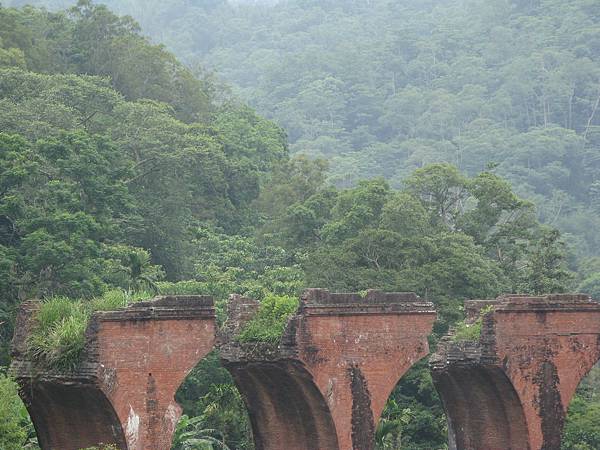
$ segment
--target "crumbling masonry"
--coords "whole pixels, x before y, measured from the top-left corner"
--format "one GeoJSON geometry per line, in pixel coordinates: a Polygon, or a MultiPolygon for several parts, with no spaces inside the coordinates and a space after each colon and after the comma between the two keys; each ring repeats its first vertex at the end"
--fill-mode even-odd
{"type": "MultiPolygon", "coordinates": [[[[432,304],[412,294],[372,292],[365,294],[333,294],[321,289],[309,289],[302,295],[299,310],[288,322],[280,343],[242,343],[236,338],[244,325],[256,312],[259,302],[238,296],[231,296],[228,319],[216,339],[223,363],[235,380],[248,407],[257,450],[373,450],[376,425],[389,394],[405,372],[429,351],[427,340],[436,315],[432,304]]],[[[102,443],[115,445],[122,450],[168,450],[180,410],[173,396],[186,375],[214,346],[216,333],[215,316],[211,298],[205,297],[162,297],[117,311],[94,313],[88,327],[83,361],[76,371],[68,375],[39,370],[27,359],[26,342],[39,302],[22,303],[15,329],[12,371],[17,380],[44,450],[76,450],[102,443]]],[[[451,450],[558,450],[568,405],[580,381],[600,358],[600,304],[583,295],[552,295],[541,297],[507,295],[492,301],[470,301],[465,304],[471,323],[482,317],[482,334],[477,342],[456,342],[451,335],[443,338],[430,361],[434,382],[441,396],[448,418],[451,450]]]]}
{"type": "Polygon", "coordinates": [[[454,342],[451,336],[446,337],[430,360],[434,382],[444,404],[449,426],[450,449],[529,450],[560,450],[561,435],[568,407],[580,381],[600,358],[600,304],[583,295],[552,295],[537,297],[509,295],[501,297],[495,301],[471,301],[464,303],[467,314],[474,323],[483,307],[491,305],[493,310],[483,316],[481,339],[476,342],[454,342]]]}

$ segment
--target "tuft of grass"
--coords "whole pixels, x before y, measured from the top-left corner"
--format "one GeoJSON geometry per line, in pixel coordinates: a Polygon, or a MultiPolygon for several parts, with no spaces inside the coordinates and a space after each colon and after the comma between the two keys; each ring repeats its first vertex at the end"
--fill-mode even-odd
{"type": "Polygon", "coordinates": [[[77,366],[85,345],[85,332],[89,319],[90,313],[83,303],[60,297],[44,301],[35,317],[35,323],[27,342],[29,356],[37,365],[62,371],[71,371],[77,366]]]}
{"type": "Polygon", "coordinates": [[[129,295],[125,291],[121,290],[112,290],[108,291],[101,296],[93,299],[89,303],[89,308],[93,311],[107,311],[114,310],[126,307],[128,303],[129,295]]]}
{"type": "Polygon", "coordinates": [[[96,298],[86,301],[69,299],[64,297],[53,297],[43,302],[34,318],[34,323],[27,342],[27,348],[28,356],[35,365],[42,369],[54,370],[60,372],[72,372],[79,366],[85,345],[85,334],[92,312],[114,310],[126,307],[128,303],[144,300],[152,297],[152,293],[144,292],[132,294],[119,290],[111,290],[96,298]]]}
{"type": "Polygon", "coordinates": [[[463,321],[459,323],[452,338],[453,342],[476,342],[480,339],[481,335],[482,325],[483,321],[483,317],[489,312],[493,311],[493,306],[489,305],[481,309],[479,316],[477,320],[471,323],[467,323],[463,321]]]}
{"type": "Polygon", "coordinates": [[[36,323],[36,328],[42,333],[47,333],[50,329],[53,326],[63,318],[71,315],[74,309],[77,305],[71,299],[64,297],[54,297],[45,301],[41,304],[40,308],[35,317],[36,323]]]}
{"type": "Polygon", "coordinates": [[[481,334],[482,324],[482,320],[481,318],[474,322],[470,324],[463,322],[459,324],[452,338],[453,342],[463,342],[467,341],[471,342],[475,342],[479,340],[481,334]]]}
{"type": "Polygon", "coordinates": [[[140,292],[135,292],[130,294],[128,297],[128,301],[126,302],[125,306],[127,306],[127,304],[139,302],[144,301],[151,299],[155,296],[155,293],[148,291],[138,291],[140,292]]]}
{"type": "Polygon", "coordinates": [[[277,343],[280,341],[289,317],[295,313],[298,307],[299,302],[296,298],[289,296],[278,296],[272,295],[264,298],[261,302],[259,309],[253,318],[248,321],[236,339],[240,342],[258,342],[277,343]]]}
{"type": "Polygon", "coordinates": [[[122,290],[116,289],[105,292],[101,297],[95,298],[86,303],[88,306],[91,312],[100,311],[108,311],[120,309],[125,307],[129,304],[151,299],[154,295],[152,292],[142,291],[131,293],[122,290]]]}

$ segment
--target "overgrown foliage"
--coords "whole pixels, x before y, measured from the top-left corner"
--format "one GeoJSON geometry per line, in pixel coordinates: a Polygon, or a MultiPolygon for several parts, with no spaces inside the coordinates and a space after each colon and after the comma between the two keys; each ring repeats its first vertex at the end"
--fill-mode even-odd
{"type": "Polygon", "coordinates": [[[464,320],[458,323],[452,336],[453,342],[476,342],[480,340],[483,321],[483,317],[487,314],[493,311],[493,306],[489,304],[489,306],[482,308],[477,319],[470,321],[464,320]]]}
{"type": "Polygon", "coordinates": [[[229,383],[211,385],[207,393],[198,400],[201,413],[195,417],[183,416],[178,424],[173,443],[173,450],[202,449],[212,450],[236,448],[243,449],[252,448],[252,443],[247,441],[244,433],[249,433],[249,424],[243,403],[240,394],[233,385],[229,383]],[[228,442],[229,446],[224,442],[228,442]]]}
{"type": "Polygon", "coordinates": [[[125,307],[130,302],[150,298],[151,294],[142,292],[131,295],[123,291],[113,290],[106,292],[103,296],[87,301],[75,300],[64,297],[53,297],[43,302],[33,318],[34,323],[28,336],[27,347],[28,357],[42,370],[52,370],[62,372],[67,372],[75,370],[81,361],[82,353],[85,347],[85,334],[91,315],[94,311],[108,311],[125,307]]]}
{"type": "Polygon", "coordinates": [[[288,320],[298,309],[298,301],[295,297],[270,295],[263,299],[256,314],[244,326],[237,338],[241,342],[266,342],[275,344],[280,341],[288,320]]]}
{"type": "Polygon", "coordinates": [[[590,372],[583,380],[580,384],[574,397],[569,407],[569,411],[567,417],[561,445],[561,450],[592,450],[600,447],[600,432],[596,425],[600,417],[600,367],[595,367],[590,372]]]}
{"type": "Polygon", "coordinates": [[[9,450],[12,449],[37,449],[37,441],[35,438],[35,432],[26,409],[17,392],[18,388],[16,383],[2,371],[0,373],[0,448],[9,450]]]}
{"type": "MultiPolygon", "coordinates": [[[[345,187],[367,177],[383,176],[396,188],[416,169],[433,162],[449,162],[471,176],[493,166],[498,174],[509,179],[519,195],[537,203],[539,219],[566,232],[580,255],[594,256],[600,248],[597,230],[600,219],[600,161],[596,156],[600,148],[599,63],[600,12],[594,0],[471,0],[421,0],[241,1],[167,2],[156,0],[102,0],[109,6],[139,19],[145,32],[168,46],[188,62],[214,68],[244,98],[264,114],[280,123],[289,135],[292,151],[331,159],[331,178],[345,187]]],[[[59,8],[69,3],[64,0],[27,0],[59,8]]],[[[10,0],[17,5],[25,0],[10,0]]]]}
{"type": "Polygon", "coordinates": [[[225,450],[230,450],[228,446],[225,444],[223,435],[218,430],[205,428],[204,417],[200,416],[191,418],[184,414],[179,421],[174,436],[172,449],[177,450],[214,450],[218,449],[225,450]]]}
{"type": "MultiPolygon", "coordinates": [[[[432,342],[460,320],[463,299],[493,297],[504,291],[543,293],[579,289],[600,294],[598,247],[599,200],[598,63],[599,9],[594,1],[422,1],[418,0],[239,2],[174,2],[106,0],[108,4],[139,17],[146,31],[175,50],[189,62],[201,61],[235,84],[232,90],[284,126],[287,132],[240,103],[211,74],[184,66],[164,47],[144,39],[136,22],[85,0],[71,6],[67,0],[39,0],[39,4],[71,7],[66,11],[0,7],[0,360],[7,363],[7,347],[18,302],[31,297],[47,299],[30,343],[31,355],[42,365],[69,371],[77,364],[90,311],[124,306],[126,292],[214,295],[221,323],[226,321],[224,303],[231,292],[262,300],[261,310],[241,336],[249,341],[277,342],[302,288],[312,286],[341,291],[362,291],[369,288],[413,291],[435,303],[440,315],[432,342]],[[289,158],[287,139],[297,156],[289,158]]],[[[177,445],[226,445],[233,450],[252,449],[250,426],[240,395],[214,352],[193,371],[176,395],[188,418],[180,426],[177,445]]],[[[379,447],[445,448],[447,424],[424,361],[407,373],[390,398],[377,438],[379,447]]],[[[578,395],[566,429],[570,448],[597,447],[591,428],[596,412],[592,398],[578,395]]]]}
{"type": "MultiPolygon", "coordinates": [[[[558,293],[569,286],[569,273],[566,267],[561,239],[547,239],[548,231],[536,221],[532,204],[518,198],[505,180],[487,171],[471,178],[461,175],[455,167],[445,164],[434,164],[418,170],[407,180],[407,186],[403,191],[394,190],[383,180],[363,181],[353,188],[337,190],[324,183],[314,185],[302,196],[284,195],[278,203],[271,200],[269,207],[273,211],[273,219],[258,231],[263,239],[296,253],[298,261],[306,274],[307,285],[326,287],[338,291],[361,291],[375,286],[385,290],[413,291],[436,302],[440,318],[435,331],[445,332],[449,324],[459,319],[463,300],[473,298],[493,298],[503,292],[537,292],[546,288],[558,293]],[[556,283],[550,286],[539,281],[541,276],[556,283]],[[532,270],[520,270],[523,265],[532,270]]],[[[284,187],[295,182],[291,176],[287,181],[264,190],[259,198],[274,199],[280,190],[291,192],[284,187]]],[[[294,162],[298,166],[306,166],[305,173],[310,172],[310,162],[301,159],[294,162]]],[[[298,167],[287,167],[288,171],[298,172],[298,167]]]]}
{"type": "MultiPolygon", "coordinates": [[[[133,20],[116,16],[105,8],[83,1],[67,12],[52,13],[32,8],[19,10],[0,7],[0,46],[20,58],[0,58],[0,250],[0,312],[10,325],[18,300],[59,295],[90,298],[116,286],[126,290],[155,289],[155,282],[166,276],[171,281],[194,277],[197,259],[193,241],[197,228],[214,228],[229,234],[241,232],[258,219],[251,203],[257,198],[261,176],[288,154],[283,130],[256,115],[251,109],[223,98],[224,92],[209,80],[198,80],[164,48],[148,43],[133,20]]],[[[4,351],[0,358],[6,363],[6,344],[12,332],[10,326],[2,328],[4,351]]]]}
{"type": "MultiPolygon", "coordinates": [[[[231,449],[250,450],[254,448],[247,411],[240,394],[237,390],[228,371],[219,364],[219,354],[214,350],[196,366],[177,392],[176,399],[183,407],[190,418],[201,417],[201,419],[194,419],[195,425],[191,428],[203,430],[208,429],[220,431],[225,438],[225,442],[231,449]]],[[[182,433],[189,428],[182,424],[178,428],[182,433]]]]}

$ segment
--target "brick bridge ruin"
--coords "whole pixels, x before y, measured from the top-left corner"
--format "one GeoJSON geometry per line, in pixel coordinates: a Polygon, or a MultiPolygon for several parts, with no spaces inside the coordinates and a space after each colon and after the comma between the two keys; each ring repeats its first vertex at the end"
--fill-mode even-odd
{"type": "Polygon", "coordinates": [[[94,313],[87,329],[84,359],[76,372],[69,375],[37,372],[26,356],[26,338],[39,302],[27,302],[21,305],[13,341],[13,362],[11,368],[21,388],[20,392],[34,424],[42,450],[77,450],[102,444],[113,444],[120,449],[137,450],[168,450],[171,446],[171,438],[182,411],[173,398],[176,391],[191,369],[212,349],[216,330],[214,308],[210,297],[160,297],[151,302],[140,302],[122,310],[94,313]]]}
{"type": "Polygon", "coordinates": [[[449,336],[442,341],[430,361],[434,382],[443,402],[448,421],[450,449],[505,449],[560,450],[562,430],[569,404],[581,380],[600,358],[600,304],[583,295],[552,295],[536,297],[510,295],[501,297],[494,301],[470,301],[465,303],[466,315],[475,322],[484,306],[492,309],[482,317],[482,331],[479,341],[458,343],[449,336]]]}
{"type": "Polygon", "coordinates": [[[413,364],[428,354],[427,336],[431,333],[436,314],[432,304],[422,300],[414,294],[386,293],[370,290],[365,297],[358,294],[330,294],[327,290],[309,289],[302,296],[299,311],[289,321],[280,344],[275,346],[238,343],[235,334],[258,307],[258,302],[235,296],[230,303],[229,324],[220,335],[221,358],[236,382],[248,407],[257,450],[369,450],[373,448],[377,421],[391,392],[402,376],[413,364]]]}
{"type": "MultiPolygon", "coordinates": [[[[212,299],[203,296],[161,297],[116,311],[94,313],[87,330],[84,361],[72,374],[39,373],[27,358],[26,341],[38,303],[29,301],[21,305],[14,338],[12,369],[44,450],[73,450],[109,442],[124,450],[168,450],[181,411],[173,396],[187,374],[216,344],[248,407],[257,450],[372,450],[375,428],[388,396],[403,374],[429,351],[427,341],[435,319],[433,305],[412,294],[369,291],[365,297],[358,294],[333,294],[321,289],[309,289],[302,295],[299,310],[288,322],[280,344],[238,342],[236,335],[257,310],[258,302],[239,296],[231,296],[227,324],[217,333],[212,299]]],[[[568,405],[580,381],[600,357],[600,305],[583,295],[555,295],[544,297],[505,296],[493,301],[466,301],[466,309],[471,321],[477,320],[483,307],[492,305],[483,316],[481,339],[477,342],[454,342],[451,336],[443,338],[430,361],[434,381],[443,401],[448,418],[451,449],[522,450],[557,449],[568,405]]]]}

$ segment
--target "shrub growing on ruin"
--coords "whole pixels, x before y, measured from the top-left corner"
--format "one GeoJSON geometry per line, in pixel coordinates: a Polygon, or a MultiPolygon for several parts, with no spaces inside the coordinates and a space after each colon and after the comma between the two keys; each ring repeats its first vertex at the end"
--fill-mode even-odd
{"type": "Polygon", "coordinates": [[[259,342],[278,343],[283,333],[289,317],[294,314],[298,307],[298,300],[290,296],[278,296],[272,295],[264,298],[261,303],[257,313],[243,328],[238,337],[239,342],[259,342]]]}
{"type": "Polygon", "coordinates": [[[34,448],[35,438],[35,433],[33,427],[26,409],[18,394],[18,385],[8,376],[4,372],[0,372],[0,449],[19,449],[34,448]]]}
{"type": "Polygon", "coordinates": [[[474,322],[468,323],[467,321],[463,321],[458,324],[456,329],[452,337],[454,342],[476,342],[480,339],[482,327],[483,317],[489,312],[493,311],[493,306],[489,305],[481,309],[479,316],[474,322]]]}

